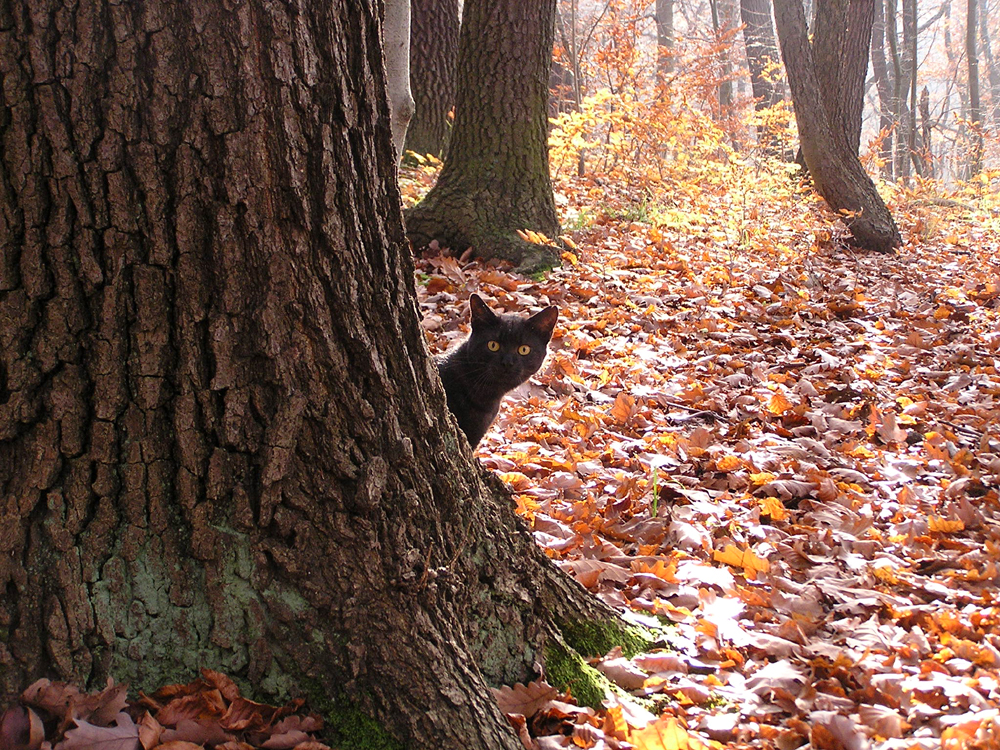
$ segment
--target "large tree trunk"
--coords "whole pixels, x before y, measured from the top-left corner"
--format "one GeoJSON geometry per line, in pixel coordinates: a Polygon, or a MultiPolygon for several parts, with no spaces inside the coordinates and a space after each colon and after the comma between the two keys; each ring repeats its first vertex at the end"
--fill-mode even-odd
{"type": "Polygon", "coordinates": [[[455,121],[447,158],[435,186],[422,201],[406,213],[407,232],[416,248],[435,240],[462,253],[471,246],[476,256],[506,258],[529,268],[552,264],[559,258],[553,248],[528,243],[518,237],[517,230],[533,230],[553,238],[560,233],[548,165],[547,110],[556,0],[468,0],[464,8],[458,58],[455,121]]]}
{"type": "Polygon", "coordinates": [[[451,130],[449,115],[455,100],[455,69],[457,57],[460,23],[458,0],[411,0],[410,72],[412,92],[415,102],[415,111],[407,132],[405,149],[421,155],[430,154],[441,158],[445,156],[451,130]]]}
{"type": "MultiPolygon", "coordinates": [[[[747,59],[756,111],[766,110],[777,104],[783,97],[782,87],[775,81],[771,68],[779,62],[779,55],[775,39],[770,0],[741,0],[740,8],[747,59]]],[[[769,148],[777,147],[777,140],[773,130],[765,125],[760,125],[758,129],[758,141],[769,148]]]]}
{"type": "Polygon", "coordinates": [[[868,64],[868,57],[874,18],[874,5],[881,0],[840,0],[820,4],[815,23],[813,49],[815,67],[822,97],[831,126],[845,137],[853,154],[859,152],[864,100],[864,85],[868,64]]]}
{"type": "Polygon", "coordinates": [[[111,675],[140,689],[189,678],[199,665],[222,669],[266,694],[308,691],[313,699],[349,700],[413,748],[519,748],[485,686],[527,677],[556,623],[608,613],[547,561],[513,513],[509,498],[478,466],[451,418],[421,331],[399,207],[375,3],[120,4],[34,0],[21,13],[0,15],[0,406],[0,703],[42,675],[98,685],[111,675]]]}
{"type": "Polygon", "coordinates": [[[868,35],[871,29],[872,10],[863,8],[872,0],[833,0],[819,5],[815,44],[810,44],[801,0],[775,0],[775,15],[779,40],[791,90],[803,157],[817,189],[833,210],[843,214],[856,242],[862,247],[874,251],[887,251],[901,244],[901,238],[892,217],[858,159],[854,124],[856,115],[851,107],[852,93],[845,91],[851,80],[858,82],[856,71],[864,68],[855,60],[845,60],[820,73],[820,58],[829,66],[828,50],[833,48],[831,41],[820,36],[833,33],[845,42],[844,53],[867,56],[869,39],[862,30],[852,27],[849,18],[868,18],[868,35]],[[829,100],[831,91],[840,91],[846,99],[842,103],[843,111],[832,117],[830,110],[838,104],[829,100]]]}

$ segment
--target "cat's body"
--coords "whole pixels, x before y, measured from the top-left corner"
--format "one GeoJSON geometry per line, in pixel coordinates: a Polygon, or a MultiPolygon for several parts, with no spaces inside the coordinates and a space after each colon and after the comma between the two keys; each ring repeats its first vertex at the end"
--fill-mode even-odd
{"type": "Polygon", "coordinates": [[[558,314],[557,307],[550,307],[528,318],[510,314],[496,315],[477,294],[470,297],[472,333],[464,342],[441,357],[438,361],[440,375],[447,394],[448,405],[473,448],[477,445],[497,415],[501,401],[506,394],[526,381],[541,367],[558,314]]]}

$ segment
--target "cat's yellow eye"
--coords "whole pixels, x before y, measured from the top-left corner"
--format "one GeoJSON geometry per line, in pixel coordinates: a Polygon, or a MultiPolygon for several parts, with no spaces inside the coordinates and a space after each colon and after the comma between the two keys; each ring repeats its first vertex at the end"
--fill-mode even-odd
{"type": "Polygon", "coordinates": [[[531,350],[530,346],[526,345],[521,345],[518,349],[518,353],[523,356],[529,354],[531,350]]]}
{"type": "Polygon", "coordinates": [[[495,341],[496,340],[492,340],[488,342],[487,346],[489,350],[495,352],[499,350],[500,346],[499,342],[495,341]]]}

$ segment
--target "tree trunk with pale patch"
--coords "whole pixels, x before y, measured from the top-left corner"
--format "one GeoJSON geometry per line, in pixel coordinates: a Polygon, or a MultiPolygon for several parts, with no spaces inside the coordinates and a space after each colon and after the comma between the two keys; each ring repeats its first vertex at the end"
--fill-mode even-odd
{"type": "Polygon", "coordinates": [[[775,0],[775,15],[779,40],[791,91],[803,157],[817,190],[834,211],[842,214],[857,244],[866,249],[882,252],[889,251],[903,243],[892,217],[858,158],[857,139],[853,134],[856,112],[850,99],[840,102],[830,100],[830,91],[844,91],[862,67],[856,60],[837,63],[835,69],[821,72],[820,61],[829,66],[828,53],[835,45],[820,36],[835,31],[844,39],[856,39],[858,44],[845,48],[844,53],[867,55],[869,40],[860,30],[852,31],[847,18],[873,17],[860,6],[869,5],[872,0],[834,0],[820,4],[816,27],[816,41],[810,44],[801,0],[775,0]]]}
{"type": "Polygon", "coordinates": [[[410,748],[520,748],[486,687],[528,678],[563,625],[610,614],[540,553],[500,484],[480,468],[451,417],[419,324],[411,263],[400,214],[376,4],[246,3],[234,7],[156,2],[133,5],[32,0],[22,12],[2,17],[0,68],[5,83],[0,104],[0,499],[0,703],[43,675],[98,686],[110,675],[139,689],[190,679],[201,665],[226,671],[264,697],[308,692],[315,708],[346,703],[374,718],[410,748]]]}
{"type": "Polygon", "coordinates": [[[411,23],[410,0],[385,0],[383,43],[386,65],[387,87],[390,106],[392,139],[398,162],[402,157],[407,130],[414,112],[414,102],[410,85],[410,27],[411,23]]]}
{"type": "Polygon", "coordinates": [[[548,86],[554,33],[555,0],[468,0],[464,8],[458,58],[455,121],[446,160],[436,184],[422,201],[406,213],[406,231],[416,249],[435,241],[460,253],[470,248],[477,257],[506,258],[529,269],[552,264],[559,260],[556,248],[526,242],[517,235],[517,230],[533,230],[553,239],[560,234],[548,164],[547,125],[548,86]]]}

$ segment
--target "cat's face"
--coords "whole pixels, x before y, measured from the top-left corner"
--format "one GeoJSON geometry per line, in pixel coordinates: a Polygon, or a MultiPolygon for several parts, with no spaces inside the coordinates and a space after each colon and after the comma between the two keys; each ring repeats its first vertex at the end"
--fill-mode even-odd
{"type": "Polygon", "coordinates": [[[541,367],[557,319],[558,311],[556,307],[550,307],[527,318],[512,314],[496,315],[477,294],[470,297],[472,332],[467,345],[469,353],[483,368],[483,374],[497,385],[509,391],[524,382],[541,367]]]}

